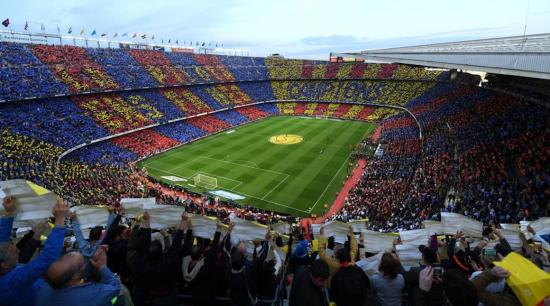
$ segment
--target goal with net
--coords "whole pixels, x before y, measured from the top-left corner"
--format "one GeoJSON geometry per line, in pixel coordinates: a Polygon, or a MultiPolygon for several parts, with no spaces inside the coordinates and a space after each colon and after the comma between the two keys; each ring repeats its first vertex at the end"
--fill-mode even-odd
{"type": "Polygon", "coordinates": [[[196,174],[193,179],[195,186],[201,187],[207,189],[212,189],[217,188],[217,178],[209,176],[202,174],[196,174]]]}

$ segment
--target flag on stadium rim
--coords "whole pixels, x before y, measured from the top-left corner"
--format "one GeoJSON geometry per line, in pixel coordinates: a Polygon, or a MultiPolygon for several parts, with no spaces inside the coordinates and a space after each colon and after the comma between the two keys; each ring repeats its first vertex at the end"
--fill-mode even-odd
{"type": "Polygon", "coordinates": [[[151,38],[153,41],[155,38],[154,34],[151,38]]]}
{"type": "Polygon", "coordinates": [[[146,34],[144,34],[140,37],[143,39],[146,39],[147,35],[146,37],[146,34]]]}
{"type": "Polygon", "coordinates": [[[81,31],[80,30],[80,35],[84,35],[85,31],[85,30],[83,27],[81,31]]]}
{"type": "Polygon", "coordinates": [[[4,27],[8,27],[10,23],[9,18],[6,18],[2,23],[2,24],[4,27]]]}
{"type": "Polygon", "coordinates": [[[179,44],[178,40],[176,40],[176,44],[179,44]]]}
{"type": "Polygon", "coordinates": [[[93,30],[91,34],[93,36],[97,34],[96,30],[93,30]]]}
{"type": "Polygon", "coordinates": [[[42,22],[41,26],[41,30],[44,31],[45,31],[45,26],[42,22]]]}
{"type": "Polygon", "coordinates": [[[59,35],[60,33],[60,29],[58,25],[57,26],[57,31],[59,35]]]}
{"type": "Polygon", "coordinates": [[[122,37],[124,37],[128,36],[128,33],[126,32],[122,34],[122,37]]]}
{"type": "Polygon", "coordinates": [[[132,38],[136,38],[137,34],[135,32],[132,36],[132,38]]]}
{"type": "Polygon", "coordinates": [[[118,33],[115,33],[113,36],[113,38],[117,37],[118,35],[118,33]]]}
{"type": "Polygon", "coordinates": [[[66,33],[71,34],[72,32],[72,27],[69,27],[68,32],[66,33]]]}
{"type": "Polygon", "coordinates": [[[101,36],[102,37],[104,37],[108,35],[106,33],[102,33],[101,36]]]}
{"type": "Polygon", "coordinates": [[[171,39],[170,40],[169,38],[168,43],[171,43],[171,39]]]}
{"type": "Polygon", "coordinates": [[[28,29],[28,21],[25,22],[24,30],[27,31],[28,29]]]}

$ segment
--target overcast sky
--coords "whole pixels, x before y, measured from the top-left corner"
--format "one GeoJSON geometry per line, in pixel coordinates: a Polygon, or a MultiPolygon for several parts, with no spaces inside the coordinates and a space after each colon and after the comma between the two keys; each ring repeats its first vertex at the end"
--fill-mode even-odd
{"type": "Polygon", "coordinates": [[[0,19],[10,18],[11,30],[22,30],[27,19],[31,31],[39,31],[42,22],[48,31],[55,33],[57,24],[65,34],[70,26],[77,35],[83,27],[89,35],[94,28],[98,33],[108,33],[111,37],[116,31],[120,35],[125,32],[155,35],[158,42],[162,38],[189,42],[202,41],[222,42],[225,47],[243,48],[251,50],[252,55],[263,56],[273,53],[280,53],[288,57],[300,58],[327,59],[330,51],[338,52],[461,40],[516,35],[523,35],[525,22],[527,21],[527,34],[550,32],[550,0],[377,0],[296,1],[288,0],[265,1],[260,0],[87,0],[0,0],[0,19]]]}

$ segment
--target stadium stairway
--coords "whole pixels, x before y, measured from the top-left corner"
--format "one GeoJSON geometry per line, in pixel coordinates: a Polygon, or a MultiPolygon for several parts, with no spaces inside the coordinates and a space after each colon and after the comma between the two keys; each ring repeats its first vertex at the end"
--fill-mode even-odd
{"type": "Polygon", "coordinates": [[[342,209],[345,204],[345,200],[348,195],[350,191],[359,181],[362,175],[364,169],[367,164],[366,159],[359,159],[356,165],[351,174],[343,185],[342,189],[341,189],[329,210],[322,216],[314,218],[303,218],[301,221],[302,228],[308,224],[317,224],[325,222],[328,218],[342,209]]]}

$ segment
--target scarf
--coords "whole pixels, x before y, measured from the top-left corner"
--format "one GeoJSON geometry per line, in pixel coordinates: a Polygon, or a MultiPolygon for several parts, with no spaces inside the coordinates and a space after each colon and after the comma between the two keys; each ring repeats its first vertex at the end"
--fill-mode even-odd
{"type": "Polygon", "coordinates": [[[183,259],[182,268],[183,276],[185,281],[187,282],[191,282],[197,275],[200,270],[204,264],[204,258],[200,259],[195,265],[189,273],[188,271],[189,266],[191,263],[191,256],[187,256],[183,259]]]}

